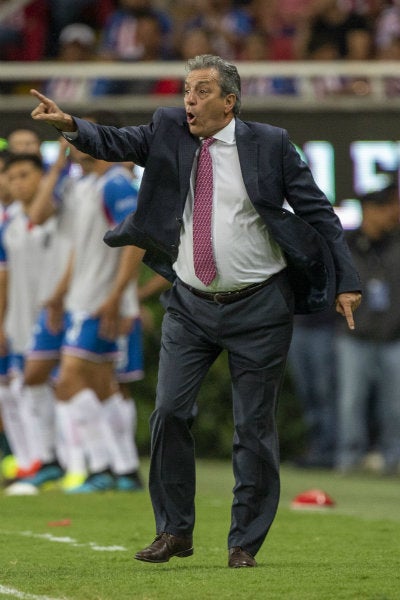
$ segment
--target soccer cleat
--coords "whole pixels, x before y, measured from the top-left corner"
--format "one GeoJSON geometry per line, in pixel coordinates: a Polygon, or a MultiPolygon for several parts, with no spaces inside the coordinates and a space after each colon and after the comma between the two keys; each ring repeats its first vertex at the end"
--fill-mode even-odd
{"type": "Polygon", "coordinates": [[[4,493],[9,496],[14,495],[36,495],[40,489],[50,489],[54,484],[58,480],[62,477],[63,471],[57,462],[44,464],[36,471],[36,473],[29,476],[19,477],[6,486],[4,493]]]}
{"type": "Polygon", "coordinates": [[[76,472],[68,472],[63,477],[60,482],[60,486],[63,491],[68,491],[74,488],[81,486],[85,481],[87,477],[86,473],[76,472]]]}
{"type": "Polygon", "coordinates": [[[143,484],[139,475],[137,471],[135,473],[123,475],[115,475],[115,489],[118,491],[138,491],[143,490],[143,484]]]}
{"type": "Polygon", "coordinates": [[[57,462],[53,462],[55,463],[43,464],[34,476],[24,478],[21,482],[35,486],[37,488],[42,488],[47,486],[47,485],[59,480],[63,476],[64,472],[63,470],[57,462]]]}
{"type": "Polygon", "coordinates": [[[42,466],[40,461],[34,461],[28,468],[24,468],[18,467],[16,475],[16,479],[18,480],[27,478],[32,476],[36,474],[36,473],[40,468],[42,466]]]}
{"type": "Polygon", "coordinates": [[[89,475],[82,485],[66,490],[68,494],[84,494],[97,492],[101,492],[110,490],[115,489],[115,482],[114,477],[107,471],[105,471],[100,473],[96,473],[89,475]]]}

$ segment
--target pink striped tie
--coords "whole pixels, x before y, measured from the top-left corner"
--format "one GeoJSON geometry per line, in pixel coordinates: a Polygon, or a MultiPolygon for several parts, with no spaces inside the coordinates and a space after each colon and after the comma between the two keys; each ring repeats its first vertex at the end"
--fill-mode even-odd
{"type": "Polygon", "coordinates": [[[203,140],[202,146],[199,155],[194,198],[193,219],[193,256],[195,273],[199,280],[208,286],[215,278],[217,273],[213,255],[212,240],[212,216],[213,194],[213,167],[209,146],[216,140],[211,137],[203,140]]]}

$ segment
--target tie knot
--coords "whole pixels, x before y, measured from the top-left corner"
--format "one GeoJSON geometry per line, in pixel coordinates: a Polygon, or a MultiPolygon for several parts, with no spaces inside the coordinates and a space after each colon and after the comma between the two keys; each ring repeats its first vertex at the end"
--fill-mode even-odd
{"type": "Polygon", "coordinates": [[[215,138],[211,137],[207,138],[205,138],[202,143],[202,148],[203,148],[207,149],[210,145],[216,141],[215,138]]]}

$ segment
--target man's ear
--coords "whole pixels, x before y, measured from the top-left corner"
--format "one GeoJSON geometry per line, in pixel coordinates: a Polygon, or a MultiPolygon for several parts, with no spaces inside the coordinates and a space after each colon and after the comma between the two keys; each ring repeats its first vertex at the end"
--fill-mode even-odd
{"type": "Polygon", "coordinates": [[[232,111],[236,101],[236,95],[232,93],[230,94],[228,94],[225,98],[225,113],[227,114],[232,111]]]}

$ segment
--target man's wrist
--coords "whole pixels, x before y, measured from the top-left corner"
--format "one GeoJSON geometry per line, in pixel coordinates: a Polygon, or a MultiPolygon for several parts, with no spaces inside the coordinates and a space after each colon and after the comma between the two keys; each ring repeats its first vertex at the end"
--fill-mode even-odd
{"type": "Polygon", "coordinates": [[[75,140],[78,135],[78,129],[76,123],[74,119],[71,115],[65,115],[66,118],[61,127],[57,127],[55,124],[56,129],[60,132],[63,137],[68,140],[75,140]]]}
{"type": "Polygon", "coordinates": [[[68,132],[70,131],[61,131],[59,130],[62,136],[68,141],[74,141],[78,136],[78,131],[68,132]]]}

